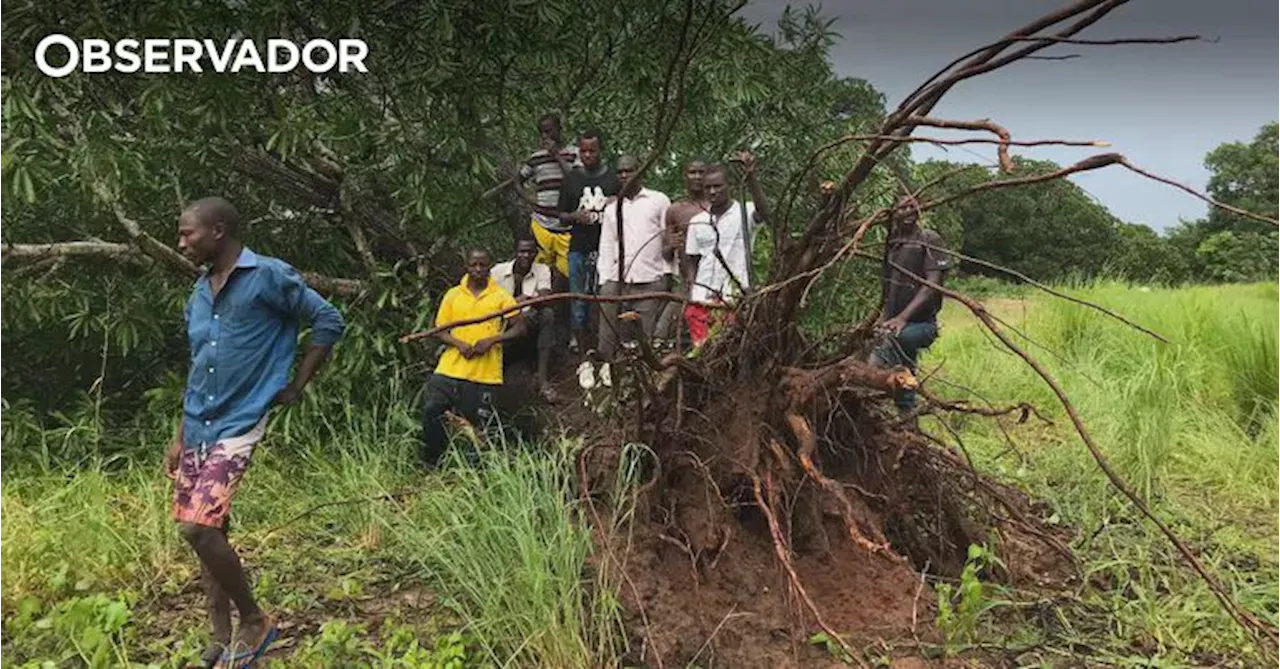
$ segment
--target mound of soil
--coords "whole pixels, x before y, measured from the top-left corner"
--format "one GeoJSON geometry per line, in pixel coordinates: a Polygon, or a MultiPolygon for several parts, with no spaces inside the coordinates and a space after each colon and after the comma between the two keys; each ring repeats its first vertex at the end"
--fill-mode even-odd
{"type": "Polygon", "coordinates": [[[1014,490],[970,473],[958,456],[895,424],[880,396],[852,397],[825,409],[816,464],[845,490],[849,505],[836,503],[785,454],[777,452],[781,438],[766,428],[772,388],[746,383],[689,398],[680,430],[672,430],[672,411],[654,412],[664,424],[644,427],[640,438],[654,450],[645,465],[630,524],[607,537],[609,498],[627,439],[616,425],[586,409],[573,375],[577,359],[556,364],[560,404],[528,411],[528,402],[537,395],[532,375],[516,366],[509,372],[506,393],[540,429],[584,437],[588,445],[579,464],[583,500],[594,500],[596,539],[603,565],[621,567],[620,587],[631,637],[628,665],[728,667],[843,666],[824,644],[810,642],[823,629],[813,614],[815,608],[827,626],[855,648],[899,646],[908,657],[915,642],[937,643],[935,594],[924,578],[957,578],[969,544],[987,541],[994,527],[1008,572],[990,575],[1029,589],[1061,589],[1076,576],[1068,553],[1053,550],[1051,542],[1065,540],[1027,520],[1042,517],[1030,500],[1014,490]],[[769,460],[772,449],[778,477],[765,482],[760,493],[778,501],[775,519],[782,541],[777,543],[752,484],[753,463],[769,460]],[[780,546],[812,606],[804,601],[779,555],[780,546]],[[992,514],[992,494],[1006,503],[992,514]]]}

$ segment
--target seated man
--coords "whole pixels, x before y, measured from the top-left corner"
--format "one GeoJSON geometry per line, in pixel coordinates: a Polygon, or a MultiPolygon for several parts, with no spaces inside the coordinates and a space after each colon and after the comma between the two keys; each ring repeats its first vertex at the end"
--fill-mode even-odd
{"type": "MultiPolygon", "coordinates": [[[[447,346],[426,386],[423,413],[422,458],[428,466],[436,465],[448,445],[443,416],[450,409],[460,413],[478,429],[482,429],[492,413],[493,393],[503,384],[502,343],[522,337],[526,329],[524,318],[518,313],[496,316],[480,322],[449,328],[436,335],[447,346]],[[503,331],[506,320],[512,321],[512,326],[503,331]]],[[[451,288],[442,299],[435,320],[437,326],[478,318],[516,306],[516,302],[490,275],[490,260],[488,252],[477,248],[469,253],[466,275],[458,285],[451,288]]]]}
{"type": "MultiPolygon", "coordinates": [[[[490,273],[498,285],[509,293],[518,304],[535,297],[547,295],[552,292],[552,274],[549,266],[534,261],[540,249],[534,239],[521,239],[516,242],[515,259],[494,265],[490,273]]],[[[548,379],[549,362],[556,339],[554,310],[549,303],[521,310],[528,326],[536,331],[537,377],[541,394],[549,402],[554,403],[556,399],[554,390],[548,379]]]]}

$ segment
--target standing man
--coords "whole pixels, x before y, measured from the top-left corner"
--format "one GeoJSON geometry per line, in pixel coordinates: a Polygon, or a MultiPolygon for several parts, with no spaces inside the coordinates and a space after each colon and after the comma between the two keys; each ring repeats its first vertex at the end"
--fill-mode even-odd
{"type": "MultiPolygon", "coordinates": [[[[608,199],[617,195],[620,189],[618,175],[601,160],[604,149],[602,134],[597,130],[592,129],[584,132],[578,142],[578,155],[583,167],[572,170],[561,189],[559,207],[562,216],[566,216],[573,223],[568,256],[569,274],[569,291],[576,293],[595,293],[597,284],[595,269],[599,247],[601,218],[608,199]]],[[[571,304],[570,333],[570,349],[577,353],[589,323],[590,310],[587,302],[575,300],[571,304]]]]}
{"type": "MultiPolygon", "coordinates": [[[[666,291],[669,274],[674,271],[671,263],[664,259],[662,250],[666,217],[671,202],[665,194],[643,187],[641,178],[637,174],[638,162],[633,156],[625,155],[618,159],[617,172],[622,185],[621,198],[622,220],[618,219],[618,198],[611,199],[603,211],[599,255],[597,268],[602,295],[614,296],[666,291]]],[[[619,303],[602,303],[597,349],[607,363],[616,354],[619,303]]],[[[646,299],[635,302],[632,307],[639,315],[644,338],[652,338],[663,300],[646,299]]]]}
{"type": "MultiPolygon", "coordinates": [[[[726,169],[719,164],[706,167],[703,179],[703,191],[709,206],[708,211],[695,214],[690,221],[686,239],[685,251],[688,257],[685,279],[691,286],[690,296],[694,302],[729,305],[741,291],[750,287],[750,242],[759,225],[767,221],[767,205],[756,175],[756,159],[750,152],[743,151],[737,155],[753,199],[749,202],[739,202],[730,197],[726,169]]],[[[690,304],[685,309],[685,316],[693,344],[699,346],[709,337],[710,331],[721,319],[718,311],[700,304],[690,304]]]]}
{"type": "MultiPolygon", "coordinates": [[[[923,229],[918,225],[918,202],[909,196],[899,202],[886,243],[882,275],[882,317],[877,326],[878,344],[871,354],[871,363],[883,367],[901,365],[916,373],[919,350],[930,347],[938,335],[937,315],[942,306],[942,295],[937,291],[912,279],[894,265],[941,286],[950,263],[942,237],[935,231],[923,229]]],[[[915,391],[896,391],[894,399],[900,413],[908,413],[914,409],[916,400],[915,391]]]]}
{"type": "Polygon", "coordinates": [[[541,249],[537,261],[554,268],[566,281],[569,274],[568,256],[572,223],[568,216],[562,216],[559,207],[561,185],[566,175],[570,173],[577,158],[571,148],[563,147],[560,117],[554,114],[545,114],[538,122],[540,148],[531,154],[526,163],[521,166],[519,175],[522,183],[533,182],[535,189],[531,227],[534,237],[541,249]]]}
{"type": "MultiPolygon", "coordinates": [[[[451,409],[461,413],[478,430],[483,429],[492,412],[493,394],[503,383],[502,343],[522,337],[526,328],[524,319],[515,313],[505,316],[495,316],[482,322],[445,329],[436,336],[447,346],[426,386],[423,413],[422,458],[429,467],[437,464],[448,444],[443,414],[451,409]],[[512,326],[504,330],[504,325],[510,319],[512,326]]],[[[517,301],[491,276],[489,253],[482,249],[473,249],[468,256],[467,271],[460,283],[447,291],[441,301],[435,320],[435,327],[483,316],[514,307],[517,301]]]]}
{"type": "MultiPolygon", "coordinates": [[[[663,248],[664,258],[675,264],[678,271],[672,278],[680,279],[680,294],[686,298],[690,297],[690,285],[683,278],[692,275],[692,268],[686,268],[688,257],[685,252],[686,235],[689,223],[693,216],[707,211],[708,205],[704,196],[702,183],[706,165],[704,161],[696,159],[686,164],[684,172],[684,182],[686,198],[672,203],[666,218],[666,234],[663,248]]],[[[680,325],[681,302],[666,302],[656,327],[656,337],[669,341],[675,339],[677,329],[680,325]]]]}
{"type": "MultiPolygon", "coordinates": [[[[521,239],[516,242],[515,259],[494,265],[490,273],[499,286],[513,297],[518,305],[533,298],[548,295],[552,292],[551,270],[547,265],[535,262],[538,249],[536,242],[531,239],[521,239]]],[[[521,312],[525,320],[527,332],[531,325],[536,333],[537,377],[541,394],[550,403],[556,402],[556,396],[548,375],[549,361],[556,341],[555,318],[551,305],[545,304],[535,307],[528,307],[521,312]]]]}
{"type": "Polygon", "coordinates": [[[249,464],[256,444],[263,438],[270,408],[296,402],[346,328],[339,311],[309,287],[295,269],[281,260],[257,254],[243,245],[239,236],[240,215],[230,202],[218,196],[197,201],[182,212],[178,222],[178,248],[193,263],[210,266],[198,280],[184,310],[192,361],[183,402],[183,419],[166,455],[166,470],[174,482],[173,516],[200,560],[214,641],[201,657],[206,667],[220,661],[236,668],[261,656],[276,637],[278,631],[254,599],[239,557],[226,538],[230,503],[249,464]],[[308,348],[293,379],[289,380],[301,323],[312,326],[308,348]],[[239,614],[240,627],[232,644],[230,607],[233,602],[239,614]]]}

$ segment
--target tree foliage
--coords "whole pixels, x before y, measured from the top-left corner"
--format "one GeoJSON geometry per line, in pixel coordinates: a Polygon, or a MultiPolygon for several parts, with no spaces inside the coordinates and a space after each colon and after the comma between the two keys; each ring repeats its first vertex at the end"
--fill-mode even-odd
{"type": "MultiPolygon", "coordinates": [[[[1277,276],[1277,254],[1280,250],[1280,238],[1274,225],[1244,218],[1213,207],[1204,219],[1183,223],[1171,233],[1170,241],[1179,251],[1195,280],[1218,282],[1254,281],[1272,279],[1277,276]]],[[[1277,134],[1277,122],[1263,125],[1250,143],[1234,142],[1224,143],[1206,155],[1205,165],[1211,172],[1208,187],[1209,194],[1224,204],[1275,217],[1280,197],[1277,184],[1280,180],[1280,138],[1277,134]]]]}
{"type": "MultiPolygon", "coordinates": [[[[1232,206],[1276,218],[1280,200],[1280,139],[1277,122],[1271,122],[1264,125],[1249,143],[1235,142],[1223,143],[1205,156],[1204,165],[1211,173],[1207,191],[1214,199],[1232,206]]],[[[1215,233],[1227,230],[1240,233],[1273,231],[1275,227],[1262,222],[1246,219],[1226,211],[1214,208],[1209,211],[1205,226],[1208,232],[1215,233]]]]}
{"type": "MultiPolygon", "coordinates": [[[[1025,187],[986,191],[945,206],[935,213],[941,221],[949,221],[943,228],[958,229],[963,243],[952,242],[962,253],[1010,268],[1041,280],[1053,280],[1073,276],[1092,276],[1101,272],[1117,239],[1118,221],[1107,209],[1079,187],[1067,180],[1055,180],[1025,187]]],[[[972,187],[996,176],[983,169],[973,169],[948,180],[943,188],[956,191],[972,187]]],[[[1060,169],[1055,163],[1014,157],[1019,174],[1042,174],[1060,169]]],[[[921,166],[922,177],[936,176],[963,166],[939,161],[931,161],[921,166]]],[[[964,271],[986,274],[995,272],[979,265],[965,264],[964,271]]]]}
{"type": "MultiPolygon", "coordinates": [[[[168,244],[182,204],[207,194],[226,194],[245,213],[247,244],[319,275],[357,279],[366,289],[339,297],[354,329],[342,348],[363,355],[353,393],[377,386],[389,369],[424,366],[424,352],[387,343],[397,334],[422,327],[434,312],[433,296],[456,280],[461,248],[480,243],[505,256],[513,230],[528,225],[527,209],[511,190],[493,190],[536,146],[535,120],[549,110],[565,117],[566,140],[590,125],[604,130],[608,152],[649,156],[657,147],[659,113],[678,120],[648,176],[650,186],[678,194],[680,164],[692,156],[720,159],[733,148],[755,147],[766,191],[779,198],[816,145],[871,127],[884,115],[882,96],[863,80],[835,78],[827,62],[832,23],[814,10],[784,13],[774,38],[732,16],[738,5],[725,0],[596,3],[585,0],[506,0],[306,4],[270,0],[252,3],[153,2],[145,6],[95,5],[88,9],[63,1],[15,5],[4,16],[7,56],[4,62],[3,238],[7,245],[97,240],[145,245],[147,236],[168,244]],[[190,37],[265,40],[358,37],[369,43],[368,73],[83,74],[52,80],[38,71],[31,57],[38,39],[55,32],[83,38],[190,37]],[[675,64],[692,53],[684,75],[675,64]]],[[[48,412],[89,391],[125,419],[141,405],[143,391],[175,382],[165,375],[185,366],[180,306],[190,278],[145,255],[5,260],[5,344],[11,353],[3,380],[6,400],[29,399],[48,412]]],[[[859,148],[848,145],[819,159],[799,192],[837,174],[859,148]]],[[[805,195],[795,198],[798,217],[816,205],[805,195]]]]}

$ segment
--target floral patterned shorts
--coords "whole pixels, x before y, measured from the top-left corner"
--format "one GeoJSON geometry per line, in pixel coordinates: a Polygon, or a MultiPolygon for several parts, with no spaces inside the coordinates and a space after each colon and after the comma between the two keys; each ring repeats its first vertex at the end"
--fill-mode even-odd
{"type": "Polygon", "coordinates": [[[231,500],[250,462],[254,448],[265,434],[266,420],[265,416],[248,434],[219,441],[208,448],[185,448],[181,454],[175,478],[174,489],[173,516],[176,521],[218,528],[222,528],[228,517],[231,500]]]}

